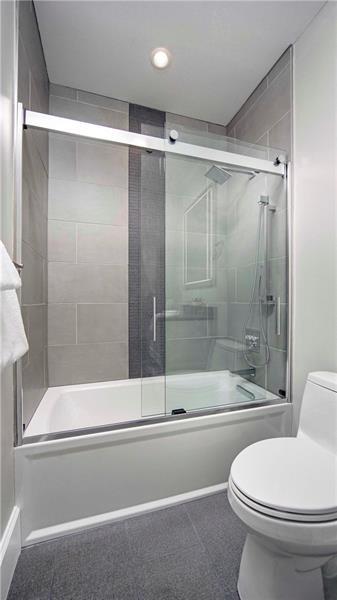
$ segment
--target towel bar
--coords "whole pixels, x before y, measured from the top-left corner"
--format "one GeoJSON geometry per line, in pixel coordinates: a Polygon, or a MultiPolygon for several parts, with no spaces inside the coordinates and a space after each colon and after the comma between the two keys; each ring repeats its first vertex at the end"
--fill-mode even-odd
{"type": "Polygon", "coordinates": [[[23,269],[24,265],[21,263],[19,263],[13,260],[14,261],[12,261],[15,267],[19,273],[20,274],[23,269]]]}

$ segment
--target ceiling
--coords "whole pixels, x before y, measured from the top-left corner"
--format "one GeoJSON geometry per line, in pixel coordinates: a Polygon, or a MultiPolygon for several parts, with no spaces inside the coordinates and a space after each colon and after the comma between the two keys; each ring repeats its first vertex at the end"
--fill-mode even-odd
{"type": "Polygon", "coordinates": [[[295,41],[325,2],[311,1],[185,1],[181,0],[171,1],[53,1],[37,0],[35,4],[50,81],[166,111],[223,124],[227,124],[284,50],[295,41]],[[174,56],[169,69],[161,71],[154,69],[149,60],[150,51],[157,46],[166,46],[174,56]]]}

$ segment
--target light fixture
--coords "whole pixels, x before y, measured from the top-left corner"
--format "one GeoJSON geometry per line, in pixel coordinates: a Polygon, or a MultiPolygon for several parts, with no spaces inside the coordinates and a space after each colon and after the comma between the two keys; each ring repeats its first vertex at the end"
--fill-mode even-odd
{"type": "Polygon", "coordinates": [[[165,48],[163,47],[159,47],[154,49],[151,53],[151,61],[154,67],[158,69],[162,69],[166,68],[169,64],[171,60],[171,56],[169,51],[165,48]]]}

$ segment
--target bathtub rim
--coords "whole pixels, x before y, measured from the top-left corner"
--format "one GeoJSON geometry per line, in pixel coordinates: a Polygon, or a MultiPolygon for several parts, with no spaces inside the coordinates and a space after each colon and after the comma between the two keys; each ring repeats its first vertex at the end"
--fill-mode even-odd
{"type": "Polygon", "coordinates": [[[260,411],[266,409],[284,409],[292,403],[286,398],[276,398],[267,400],[233,404],[229,405],[209,408],[192,410],[184,414],[152,416],[140,419],[111,424],[62,431],[23,437],[21,444],[16,446],[17,449],[38,446],[55,442],[67,441],[72,442],[81,439],[93,439],[113,433],[132,431],[151,430],[151,426],[170,425],[174,425],[179,422],[194,422],[206,418],[230,414],[235,419],[235,413],[248,412],[247,417],[252,416],[255,411],[260,411]]]}

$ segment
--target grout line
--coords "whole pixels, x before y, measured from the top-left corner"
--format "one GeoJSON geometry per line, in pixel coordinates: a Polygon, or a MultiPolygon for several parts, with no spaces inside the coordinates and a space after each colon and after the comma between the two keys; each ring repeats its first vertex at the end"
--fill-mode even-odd
{"type": "MultiPolygon", "coordinates": [[[[61,96],[57,94],[50,94],[50,97],[59,98],[59,99],[69,101],[76,104],[82,104],[107,111],[114,113],[117,113],[126,117],[128,117],[128,111],[119,110],[116,108],[104,106],[98,104],[87,102],[79,98],[79,93],[91,93],[84,90],[76,90],[76,98],[72,98],[64,96],[61,96]]],[[[124,102],[125,104],[129,104],[128,102],[106,96],[102,96],[110,99],[115,100],[118,102],[124,102]]],[[[63,87],[68,87],[67,85],[63,87]]],[[[69,89],[74,89],[73,87],[69,89]]],[[[68,118],[70,117],[65,117],[68,118]]]]}
{"type": "Polygon", "coordinates": [[[49,344],[48,343],[48,348],[66,347],[83,346],[97,346],[117,344],[119,345],[122,344],[127,346],[127,340],[114,340],[110,341],[101,341],[103,342],[91,341],[77,343],[49,344]]]}
{"type": "Polygon", "coordinates": [[[210,558],[206,547],[203,541],[191,516],[189,513],[188,506],[185,505],[190,503],[186,503],[182,505],[184,510],[186,513],[191,524],[193,529],[196,536],[199,541],[199,543],[205,552],[209,557],[210,558]]]}

